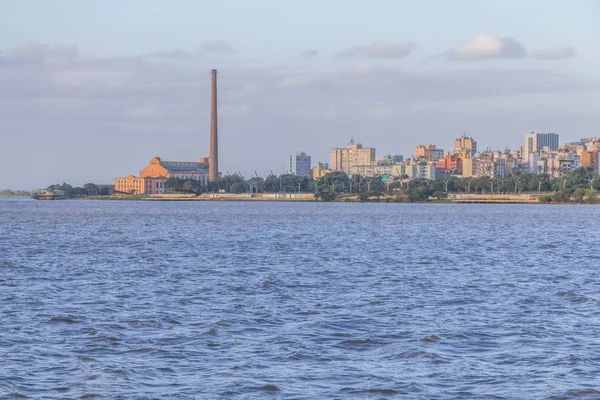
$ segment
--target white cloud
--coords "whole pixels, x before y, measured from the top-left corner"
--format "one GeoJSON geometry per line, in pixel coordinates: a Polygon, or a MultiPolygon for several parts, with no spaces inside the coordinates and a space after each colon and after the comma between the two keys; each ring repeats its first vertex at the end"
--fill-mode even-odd
{"type": "Polygon", "coordinates": [[[250,106],[246,104],[240,104],[236,105],[222,105],[218,107],[218,116],[225,118],[244,118],[249,116],[250,112],[250,106]]]}
{"type": "Polygon", "coordinates": [[[375,64],[368,65],[361,65],[347,68],[341,71],[342,73],[353,76],[388,76],[397,75],[397,70],[392,68],[388,68],[375,64]]]}
{"type": "Polygon", "coordinates": [[[196,52],[201,55],[216,54],[223,54],[232,53],[234,50],[233,46],[229,43],[225,41],[218,41],[212,42],[206,41],[201,44],[197,48],[196,52]]]}
{"type": "Polygon", "coordinates": [[[155,51],[151,53],[146,56],[148,58],[160,58],[178,60],[187,60],[194,57],[195,55],[180,49],[174,49],[170,50],[161,50],[155,51]]]}
{"type": "Polygon", "coordinates": [[[6,60],[13,63],[37,63],[42,62],[65,61],[77,59],[79,54],[78,47],[73,45],[69,46],[53,45],[41,44],[30,42],[18,46],[8,53],[6,60]]]}
{"type": "Polygon", "coordinates": [[[381,102],[376,102],[375,104],[365,107],[362,112],[365,119],[370,120],[385,120],[390,119],[396,116],[396,112],[392,108],[387,106],[381,102]]]}
{"type": "Polygon", "coordinates": [[[156,105],[151,103],[147,102],[144,104],[126,109],[123,113],[126,118],[137,120],[155,119],[160,117],[160,113],[156,105]]]}
{"type": "Polygon", "coordinates": [[[544,60],[554,60],[572,58],[576,56],[577,52],[575,46],[553,46],[535,51],[531,54],[531,57],[544,60]]]}
{"type": "Polygon", "coordinates": [[[342,114],[334,108],[326,106],[321,107],[302,107],[294,108],[283,113],[284,116],[291,119],[312,121],[317,120],[334,120],[342,117],[342,114]]]}
{"type": "Polygon", "coordinates": [[[525,56],[525,50],[521,44],[514,39],[509,37],[501,37],[490,34],[480,34],[470,41],[466,42],[451,50],[442,55],[451,60],[477,60],[497,58],[519,58],[525,56]]]}
{"type": "Polygon", "coordinates": [[[303,58],[313,58],[318,57],[319,53],[319,51],[315,49],[310,49],[312,50],[307,50],[301,53],[300,57],[303,58]]]}
{"type": "Polygon", "coordinates": [[[303,75],[301,76],[294,76],[285,78],[279,82],[278,86],[287,88],[302,87],[308,86],[316,82],[316,77],[309,75],[303,75]]]}
{"type": "Polygon", "coordinates": [[[77,87],[101,88],[106,87],[123,87],[128,83],[133,74],[132,72],[118,71],[102,69],[83,69],[79,70],[62,70],[53,74],[53,81],[58,84],[77,87]]]}
{"type": "Polygon", "coordinates": [[[193,61],[205,56],[212,54],[228,54],[234,52],[234,48],[230,43],[223,41],[219,41],[213,42],[205,41],[198,46],[195,51],[190,52],[180,49],[158,50],[145,55],[142,57],[149,59],[160,59],[185,62],[186,61],[193,61]]]}
{"type": "Polygon", "coordinates": [[[416,44],[409,41],[402,42],[377,42],[367,45],[354,45],[349,47],[337,54],[337,58],[361,57],[378,58],[401,58],[407,56],[416,49],[416,44]]]}

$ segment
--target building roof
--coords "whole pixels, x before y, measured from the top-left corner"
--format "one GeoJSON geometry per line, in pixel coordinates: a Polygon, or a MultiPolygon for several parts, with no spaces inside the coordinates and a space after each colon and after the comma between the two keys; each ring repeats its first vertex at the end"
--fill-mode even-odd
{"type": "Polygon", "coordinates": [[[208,169],[208,164],[199,162],[190,162],[168,161],[164,161],[160,164],[170,172],[187,172],[206,173],[208,169]]]}

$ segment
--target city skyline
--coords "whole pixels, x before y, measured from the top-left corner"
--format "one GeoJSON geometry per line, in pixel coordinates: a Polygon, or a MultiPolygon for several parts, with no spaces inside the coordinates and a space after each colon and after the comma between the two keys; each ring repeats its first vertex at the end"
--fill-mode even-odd
{"type": "Polygon", "coordinates": [[[253,8],[234,0],[219,3],[183,1],[176,8],[159,1],[107,1],[98,6],[51,0],[40,4],[26,1],[8,4],[0,20],[0,78],[0,113],[2,148],[0,167],[7,171],[17,164],[21,168],[0,180],[0,188],[32,189],[59,182],[110,183],[117,176],[135,172],[154,155],[170,160],[197,160],[209,154],[209,70],[219,69],[219,170],[249,176],[283,172],[281,158],[300,150],[312,156],[312,162],[327,162],[330,149],[345,144],[352,137],[382,154],[411,154],[417,143],[435,143],[445,150],[463,133],[476,138],[481,149],[517,148],[527,132],[557,132],[563,143],[597,135],[600,118],[593,107],[600,102],[600,52],[594,40],[600,30],[594,23],[600,6],[592,1],[583,1],[572,7],[567,1],[486,4],[466,0],[461,7],[434,1],[412,4],[381,1],[369,6],[357,1],[344,2],[344,10],[317,2],[258,1],[253,8]],[[532,19],[548,21],[544,24],[529,24],[532,19]],[[331,21],[342,21],[331,31],[331,21]],[[232,6],[245,12],[230,13],[232,6]],[[424,21],[435,21],[436,30],[424,21]],[[559,20],[564,29],[555,29],[559,20]]]}

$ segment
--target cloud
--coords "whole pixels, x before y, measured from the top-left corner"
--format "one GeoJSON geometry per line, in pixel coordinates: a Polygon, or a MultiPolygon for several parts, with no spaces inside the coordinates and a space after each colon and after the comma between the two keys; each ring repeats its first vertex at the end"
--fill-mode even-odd
{"type": "Polygon", "coordinates": [[[151,58],[165,59],[180,60],[188,60],[195,57],[195,55],[180,49],[172,49],[170,50],[158,50],[148,54],[144,57],[151,58]]]}
{"type": "Polygon", "coordinates": [[[408,41],[402,42],[377,42],[367,45],[353,45],[340,52],[336,56],[339,58],[362,57],[377,58],[401,58],[407,56],[416,49],[415,43],[408,41]]]}
{"type": "Polygon", "coordinates": [[[396,69],[383,67],[379,65],[375,64],[369,65],[362,65],[346,68],[342,70],[342,73],[353,76],[376,77],[386,77],[397,75],[398,71],[396,69]]]}
{"type": "Polygon", "coordinates": [[[200,55],[217,54],[224,54],[233,53],[234,49],[232,45],[225,41],[218,41],[212,42],[206,41],[201,44],[197,47],[196,53],[200,55]]]}
{"type": "Polygon", "coordinates": [[[451,60],[478,60],[498,58],[520,58],[526,55],[524,47],[514,39],[509,37],[501,37],[490,34],[480,34],[471,41],[462,44],[455,48],[448,51],[442,55],[451,60]]]}
{"type": "Polygon", "coordinates": [[[133,74],[132,72],[114,71],[103,69],[95,69],[61,70],[53,74],[53,81],[60,85],[79,87],[102,88],[105,87],[123,87],[128,83],[133,74]]]}
{"type": "Polygon", "coordinates": [[[160,117],[160,113],[156,105],[149,103],[144,104],[126,109],[124,112],[125,117],[135,120],[154,119],[160,117]]]}
{"type": "Polygon", "coordinates": [[[284,112],[283,115],[286,118],[298,120],[314,121],[325,120],[334,120],[342,117],[342,115],[334,108],[326,106],[318,107],[308,107],[300,106],[300,107],[291,109],[284,112]]]}
{"type": "Polygon", "coordinates": [[[531,57],[543,60],[554,60],[572,58],[576,56],[577,52],[575,46],[552,46],[547,48],[538,50],[531,53],[531,57]]]}
{"type": "Polygon", "coordinates": [[[244,118],[250,116],[251,107],[246,104],[241,104],[235,105],[220,105],[218,108],[218,116],[225,118],[244,118]]]}
{"type": "Polygon", "coordinates": [[[71,61],[76,60],[79,55],[78,46],[71,45],[71,46],[52,45],[30,42],[18,46],[8,53],[5,59],[5,63],[17,63],[21,64],[32,63],[50,62],[71,61]]]}
{"type": "Polygon", "coordinates": [[[319,53],[319,51],[315,49],[310,49],[312,50],[307,50],[301,53],[300,58],[313,58],[318,57],[319,53]]]}
{"type": "Polygon", "coordinates": [[[317,83],[317,79],[313,76],[309,75],[303,75],[299,76],[286,77],[278,83],[278,86],[286,88],[303,87],[311,85],[317,83]]]}
{"type": "Polygon", "coordinates": [[[158,50],[142,56],[143,58],[150,59],[157,59],[168,60],[178,62],[195,61],[203,57],[213,54],[227,54],[235,52],[233,46],[227,42],[223,41],[210,42],[206,41],[198,46],[195,51],[190,52],[180,49],[158,50]]]}

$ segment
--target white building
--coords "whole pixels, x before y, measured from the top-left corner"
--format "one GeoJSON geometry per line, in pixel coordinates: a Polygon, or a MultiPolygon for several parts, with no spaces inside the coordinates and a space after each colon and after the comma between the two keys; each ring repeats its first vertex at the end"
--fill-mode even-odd
{"type": "Polygon", "coordinates": [[[423,179],[436,180],[436,167],[435,162],[415,162],[413,163],[406,163],[397,166],[398,172],[394,171],[393,175],[399,174],[402,177],[408,177],[409,180],[419,179],[423,179]]]}
{"type": "Polygon", "coordinates": [[[370,177],[381,176],[387,174],[392,174],[393,165],[355,165],[350,167],[350,175],[358,174],[364,177],[370,177]]]}
{"type": "Polygon", "coordinates": [[[527,161],[532,153],[541,151],[545,146],[550,150],[556,150],[559,146],[559,135],[555,133],[535,133],[533,132],[525,135],[525,150],[523,155],[527,161]]]}
{"type": "Polygon", "coordinates": [[[312,176],[311,165],[311,156],[307,155],[303,152],[296,152],[288,157],[288,161],[286,167],[286,173],[299,176],[304,176],[308,177],[312,176]]]}

